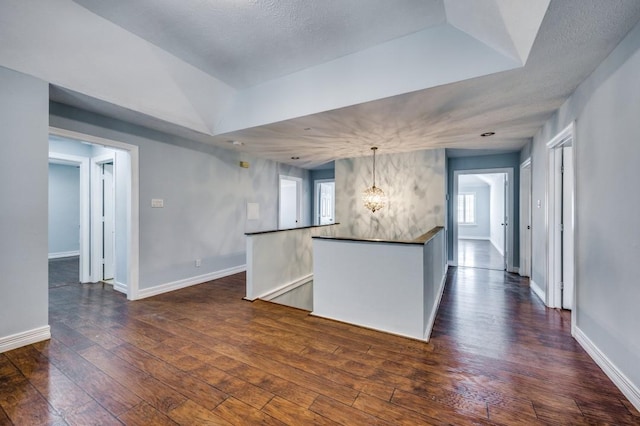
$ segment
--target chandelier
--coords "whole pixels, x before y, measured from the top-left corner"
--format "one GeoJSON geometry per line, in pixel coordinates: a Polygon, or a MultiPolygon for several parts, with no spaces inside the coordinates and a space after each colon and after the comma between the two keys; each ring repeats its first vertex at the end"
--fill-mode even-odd
{"type": "Polygon", "coordinates": [[[387,198],[383,190],[375,186],[375,157],[378,147],[372,147],[371,149],[373,152],[373,183],[372,187],[366,189],[363,193],[362,199],[366,208],[374,212],[383,208],[386,204],[387,198]]]}

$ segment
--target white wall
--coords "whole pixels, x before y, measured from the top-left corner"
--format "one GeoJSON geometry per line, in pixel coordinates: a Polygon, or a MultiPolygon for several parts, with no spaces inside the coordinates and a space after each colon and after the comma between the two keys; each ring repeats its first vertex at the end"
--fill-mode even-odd
{"type": "Polygon", "coordinates": [[[626,37],[535,136],[532,146],[533,196],[533,280],[544,289],[546,283],[545,236],[546,143],[575,119],[576,125],[574,148],[577,178],[576,185],[576,238],[575,251],[576,307],[576,335],[583,345],[602,358],[596,357],[635,405],[640,408],[640,318],[638,314],[639,289],[637,263],[640,258],[640,224],[637,213],[640,209],[640,192],[637,187],[640,177],[640,129],[638,122],[640,109],[640,23],[626,37]],[[615,371],[621,375],[611,375],[611,371],[615,371]],[[539,199],[541,208],[535,207],[539,199]]]}
{"type": "Polygon", "coordinates": [[[430,335],[444,285],[445,267],[445,233],[442,227],[432,238],[423,244],[402,244],[379,241],[365,241],[313,238],[314,275],[313,294],[313,314],[324,317],[418,339],[429,340],[430,335]]]}
{"type": "MultiPolygon", "coordinates": [[[[458,186],[459,193],[475,193],[476,197],[476,223],[473,225],[458,225],[458,238],[463,239],[479,239],[490,240],[490,188],[488,184],[484,183],[468,184],[460,182],[458,186]]],[[[467,175],[461,175],[459,177],[469,176],[467,175]]]]}
{"type": "Polygon", "coordinates": [[[40,80],[0,67],[0,126],[3,141],[0,145],[0,197],[2,204],[0,211],[0,329],[0,352],[36,341],[45,339],[49,336],[48,325],[48,234],[47,230],[48,192],[48,84],[40,80]]]}
{"type": "Polygon", "coordinates": [[[66,254],[71,255],[78,254],[80,247],[80,174],[78,166],[57,164],[50,163],[48,176],[49,182],[48,234],[49,240],[49,257],[61,257],[66,254]]]}
{"type": "Polygon", "coordinates": [[[312,237],[320,235],[333,235],[338,225],[313,227],[274,232],[262,233],[247,236],[247,281],[246,298],[250,300],[261,298],[268,300],[276,296],[275,292],[286,288],[291,289],[312,279],[313,267],[312,237]]]}
{"type": "Polygon", "coordinates": [[[504,235],[504,228],[502,224],[504,222],[505,200],[504,192],[505,178],[505,174],[500,174],[496,175],[492,175],[492,179],[490,187],[490,240],[493,246],[499,251],[501,255],[504,255],[505,240],[504,235]]]}
{"type": "Polygon", "coordinates": [[[400,154],[376,155],[376,186],[382,188],[388,197],[388,204],[382,209],[373,213],[362,205],[362,192],[372,185],[372,155],[357,158],[337,160],[335,164],[336,196],[336,221],[341,224],[339,232],[345,235],[366,238],[398,239],[411,240],[421,235],[436,226],[444,226],[445,214],[444,206],[445,174],[445,154],[443,149],[434,149],[400,154]]]}

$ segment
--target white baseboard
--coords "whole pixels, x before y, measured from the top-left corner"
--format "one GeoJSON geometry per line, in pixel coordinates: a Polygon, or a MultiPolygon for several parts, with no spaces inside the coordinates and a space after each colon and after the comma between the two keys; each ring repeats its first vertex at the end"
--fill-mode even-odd
{"type": "Polygon", "coordinates": [[[580,328],[576,326],[574,329],[574,337],[582,347],[611,380],[627,398],[636,409],[640,411],[640,389],[626,377],[608,357],[594,344],[580,328]]]}
{"type": "Polygon", "coordinates": [[[173,291],[194,285],[221,278],[238,273],[246,271],[246,265],[241,265],[229,268],[209,273],[163,284],[148,288],[140,289],[135,297],[135,300],[143,299],[165,293],[173,291]]]}
{"type": "Polygon", "coordinates": [[[125,296],[128,292],[128,286],[125,284],[115,281],[113,284],[113,288],[114,290],[125,294],[125,296]]]}
{"type": "Polygon", "coordinates": [[[442,278],[440,284],[440,286],[436,302],[433,310],[430,316],[425,329],[424,336],[424,340],[428,342],[430,340],[430,336],[434,324],[444,290],[447,276],[447,271],[448,267],[445,264],[445,270],[442,278]]]}
{"type": "Polygon", "coordinates": [[[0,337],[0,353],[6,352],[11,350],[31,344],[50,339],[51,338],[50,327],[49,325],[19,333],[3,337],[0,337]]]}
{"type": "Polygon", "coordinates": [[[495,244],[495,242],[494,241],[490,239],[490,241],[493,247],[499,252],[501,256],[504,256],[504,249],[495,244]]]}
{"type": "Polygon", "coordinates": [[[275,289],[265,293],[257,297],[259,299],[266,300],[268,301],[273,299],[298,287],[299,287],[313,280],[313,273],[311,273],[295,280],[289,283],[282,285],[275,289]]]}
{"type": "Polygon", "coordinates": [[[76,251],[60,252],[53,253],[49,253],[48,256],[49,259],[53,259],[69,257],[72,257],[79,256],[81,251],[77,250],[76,251]]]}
{"type": "Polygon", "coordinates": [[[546,305],[545,298],[545,294],[543,290],[531,279],[530,280],[530,287],[545,305],[546,305]]]}
{"type": "Polygon", "coordinates": [[[475,236],[460,236],[458,233],[458,240],[486,240],[484,241],[490,240],[490,237],[486,236],[486,237],[479,236],[481,237],[475,236]]]}

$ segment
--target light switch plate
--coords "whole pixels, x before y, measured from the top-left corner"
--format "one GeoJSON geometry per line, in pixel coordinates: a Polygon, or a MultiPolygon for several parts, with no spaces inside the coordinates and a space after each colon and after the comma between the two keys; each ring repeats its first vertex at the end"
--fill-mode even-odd
{"type": "Polygon", "coordinates": [[[162,208],[164,207],[163,203],[163,199],[152,199],[151,202],[151,207],[154,208],[162,208]]]}

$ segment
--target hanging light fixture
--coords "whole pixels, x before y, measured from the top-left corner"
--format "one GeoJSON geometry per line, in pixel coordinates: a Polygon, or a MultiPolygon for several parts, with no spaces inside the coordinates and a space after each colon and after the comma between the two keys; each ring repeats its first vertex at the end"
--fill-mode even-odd
{"type": "Polygon", "coordinates": [[[369,188],[364,191],[362,196],[365,207],[373,212],[381,209],[385,206],[387,198],[383,190],[375,186],[375,157],[378,147],[372,147],[371,149],[373,152],[373,185],[369,188]]]}

